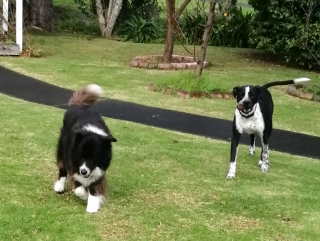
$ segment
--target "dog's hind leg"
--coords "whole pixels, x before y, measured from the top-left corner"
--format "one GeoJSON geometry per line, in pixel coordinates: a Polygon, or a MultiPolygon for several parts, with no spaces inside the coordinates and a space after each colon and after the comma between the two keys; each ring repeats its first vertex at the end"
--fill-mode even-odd
{"type": "Polygon", "coordinates": [[[58,180],[55,182],[54,189],[57,193],[61,193],[64,192],[66,179],[67,179],[67,175],[68,173],[64,165],[63,158],[63,154],[62,150],[61,139],[60,139],[58,144],[57,155],[57,164],[59,169],[58,180]]]}
{"type": "Polygon", "coordinates": [[[238,150],[238,145],[241,135],[236,129],[237,128],[234,128],[232,141],[231,144],[231,152],[230,163],[229,170],[227,175],[227,179],[231,179],[235,178],[236,168],[236,162],[238,150]]]}
{"type": "Polygon", "coordinates": [[[251,156],[253,156],[255,152],[255,134],[250,134],[250,139],[249,154],[251,156]]]}
{"type": "Polygon", "coordinates": [[[261,140],[262,144],[261,155],[260,157],[259,164],[258,164],[262,172],[268,172],[269,168],[269,157],[268,142],[269,138],[267,134],[265,133],[264,132],[262,139],[261,137],[262,141],[261,140]]]}
{"type": "Polygon", "coordinates": [[[98,211],[105,202],[106,201],[105,197],[106,187],[106,179],[104,175],[101,179],[94,183],[89,186],[89,193],[87,207],[86,211],[90,213],[94,213],[98,211]]]}

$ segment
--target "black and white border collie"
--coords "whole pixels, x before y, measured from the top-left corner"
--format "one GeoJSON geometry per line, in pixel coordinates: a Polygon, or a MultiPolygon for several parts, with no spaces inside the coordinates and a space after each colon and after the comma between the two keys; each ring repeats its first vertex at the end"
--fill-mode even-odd
{"type": "Polygon", "coordinates": [[[268,148],[269,140],[272,130],[272,119],[274,106],[271,94],[268,90],[269,87],[280,85],[299,84],[310,80],[307,78],[300,78],[292,80],[271,82],[261,87],[259,86],[249,86],[235,87],[233,90],[233,94],[237,101],[237,107],[235,111],[233,125],[233,135],[231,145],[231,150],[230,165],[227,177],[229,179],[235,178],[236,168],[236,162],[238,149],[238,145],[241,135],[245,133],[250,135],[250,140],[249,155],[252,156],[255,151],[255,133],[261,138],[262,147],[260,159],[258,165],[263,173],[269,171],[269,155],[268,148]]]}
{"type": "Polygon", "coordinates": [[[87,201],[87,206],[86,211],[90,213],[96,213],[105,202],[106,182],[105,173],[110,164],[112,156],[112,143],[117,141],[110,133],[100,114],[94,111],[90,110],[90,107],[99,100],[103,93],[102,89],[97,85],[92,84],[85,87],[80,90],[75,92],[69,101],[69,107],[65,113],[63,123],[57,148],[57,163],[59,170],[58,179],[54,186],[54,190],[58,193],[64,192],[67,175],[70,176],[75,195],[87,201]]]}

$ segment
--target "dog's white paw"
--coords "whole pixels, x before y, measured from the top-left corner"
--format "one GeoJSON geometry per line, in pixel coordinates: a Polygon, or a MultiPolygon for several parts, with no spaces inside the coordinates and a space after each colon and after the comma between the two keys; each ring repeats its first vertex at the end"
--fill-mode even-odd
{"type": "Polygon", "coordinates": [[[98,212],[98,211],[105,202],[105,200],[104,196],[100,195],[98,196],[94,196],[89,194],[87,207],[86,211],[89,213],[94,213],[98,212]]]}
{"type": "Polygon", "coordinates": [[[255,147],[251,146],[249,146],[249,155],[252,156],[255,154],[255,147]]]}
{"type": "Polygon", "coordinates": [[[261,169],[262,161],[263,160],[259,160],[258,164],[258,168],[259,166],[261,169]]]}
{"type": "Polygon", "coordinates": [[[82,199],[82,200],[86,200],[84,201],[88,200],[88,193],[84,187],[82,186],[77,187],[74,191],[75,195],[82,199]]]}
{"type": "Polygon", "coordinates": [[[99,208],[100,210],[100,204],[99,206],[87,205],[87,207],[86,211],[89,213],[94,213],[98,212],[99,208]]]}
{"type": "Polygon", "coordinates": [[[269,168],[269,165],[266,163],[261,163],[261,166],[260,167],[262,172],[268,172],[269,168]]]}
{"type": "Polygon", "coordinates": [[[57,180],[54,186],[54,191],[58,193],[60,193],[64,191],[65,187],[65,185],[66,177],[62,177],[58,180],[57,180]]]}
{"type": "Polygon", "coordinates": [[[234,179],[235,177],[235,173],[230,173],[230,171],[227,175],[227,179],[234,179]]]}

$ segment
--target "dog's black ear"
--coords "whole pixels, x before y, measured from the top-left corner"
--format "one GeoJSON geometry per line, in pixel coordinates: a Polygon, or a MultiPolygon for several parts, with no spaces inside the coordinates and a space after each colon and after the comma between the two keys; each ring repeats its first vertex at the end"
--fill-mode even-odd
{"type": "Polygon", "coordinates": [[[109,142],[117,142],[117,139],[115,138],[110,134],[106,135],[108,136],[102,136],[103,140],[105,140],[109,142]]]}
{"type": "Polygon", "coordinates": [[[239,86],[235,87],[233,89],[233,95],[236,99],[238,93],[239,87],[239,86]]]}

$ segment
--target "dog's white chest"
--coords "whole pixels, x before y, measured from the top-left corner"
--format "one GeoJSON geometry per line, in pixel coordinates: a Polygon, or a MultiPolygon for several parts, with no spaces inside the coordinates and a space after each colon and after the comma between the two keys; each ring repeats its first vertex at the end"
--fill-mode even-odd
{"type": "Polygon", "coordinates": [[[265,125],[263,117],[259,104],[257,102],[257,106],[253,116],[248,118],[243,117],[237,109],[236,108],[235,115],[235,124],[238,131],[240,133],[252,134],[257,133],[261,135],[262,135],[265,127],[265,125]]]}

